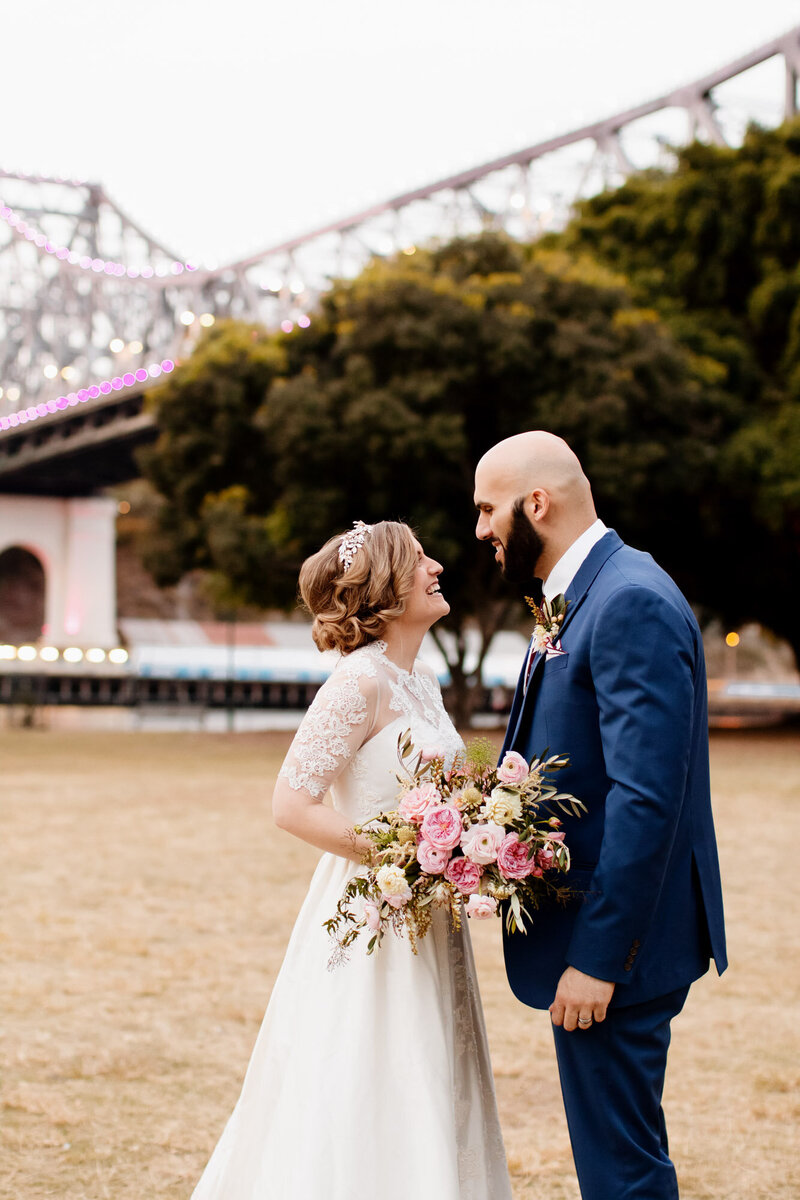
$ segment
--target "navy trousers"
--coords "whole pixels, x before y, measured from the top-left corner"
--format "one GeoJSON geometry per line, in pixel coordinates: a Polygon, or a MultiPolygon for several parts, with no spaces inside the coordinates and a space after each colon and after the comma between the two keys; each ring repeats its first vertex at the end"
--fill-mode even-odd
{"type": "Polygon", "coordinates": [[[674,1167],[669,1157],[666,1128],[661,1104],[672,1018],[681,1011],[689,989],[685,987],[646,1003],[609,1009],[606,1020],[583,1031],[566,1032],[560,1027],[553,1026],[564,1103],[582,1200],[678,1200],[678,1187],[674,1167]]]}

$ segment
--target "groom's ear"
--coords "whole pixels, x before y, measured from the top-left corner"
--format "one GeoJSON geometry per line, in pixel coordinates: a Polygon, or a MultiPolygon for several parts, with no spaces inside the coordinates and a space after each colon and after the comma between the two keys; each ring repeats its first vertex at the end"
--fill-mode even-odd
{"type": "Polygon", "coordinates": [[[525,504],[525,509],[531,521],[538,522],[547,516],[550,506],[550,497],[547,491],[543,489],[534,489],[527,498],[525,504]]]}

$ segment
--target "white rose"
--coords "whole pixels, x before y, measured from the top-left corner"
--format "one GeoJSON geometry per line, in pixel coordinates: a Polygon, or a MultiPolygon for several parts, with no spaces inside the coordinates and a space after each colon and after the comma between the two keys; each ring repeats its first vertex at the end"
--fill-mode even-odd
{"type": "Polygon", "coordinates": [[[482,807],[482,815],[489,821],[501,825],[506,825],[519,819],[522,814],[522,806],[519,794],[499,786],[494,788],[482,807]]]}

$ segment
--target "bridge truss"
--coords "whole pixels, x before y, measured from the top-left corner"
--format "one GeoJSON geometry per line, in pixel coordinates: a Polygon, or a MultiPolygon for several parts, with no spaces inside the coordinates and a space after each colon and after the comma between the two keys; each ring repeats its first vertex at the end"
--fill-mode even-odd
{"type": "Polygon", "coordinates": [[[371,257],[414,252],[417,245],[491,227],[524,239],[563,225],[576,200],[622,181],[631,171],[671,163],[674,147],[695,136],[716,144],[737,144],[750,120],[771,126],[798,113],[800,26],[711,74],[627,111],[424,186],[215,270],[188,261],[147,234],[119,208],[99,184],[0,171],[0,439],[20,433],[19,426],[82,404],[103,405],[112,391],[139,390],[189,350],[203,326],[227,315],[289,329],[308,325],[316,298],[335,278],[354,276],[371,257]]]}

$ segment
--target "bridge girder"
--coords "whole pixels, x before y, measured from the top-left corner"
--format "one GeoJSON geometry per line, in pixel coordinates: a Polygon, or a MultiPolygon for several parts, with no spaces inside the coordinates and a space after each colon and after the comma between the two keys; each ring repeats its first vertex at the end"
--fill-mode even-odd
{"type": "Polygon", "coordinates": [[[199,320],[231,316],[273,326],[308,322],[307,313],[334,278],[354,276],[370,258],[414,251],[417,245],[491,227],[528,239],[563,224],[576,200],[623,179],[633,170],[666,163],[672,146],[688,134],[719,144],[735,141],[754,112],[741,111],[721,94],[732,80],[771,61],[775,68],[774,121],[798,112],[797,80],[800,73],[800,26],[699,80],[606,119],[528,147],[409,192],[225,266],[212,269],[187,262],[142,230],[96,183],[22,175],[0,170],[0,309],[0,439],[12,435],[8,415],[19,412],[19,421],[55,418],[34,408],[65,394],[188,352],[200,329],[199,320]]]}

